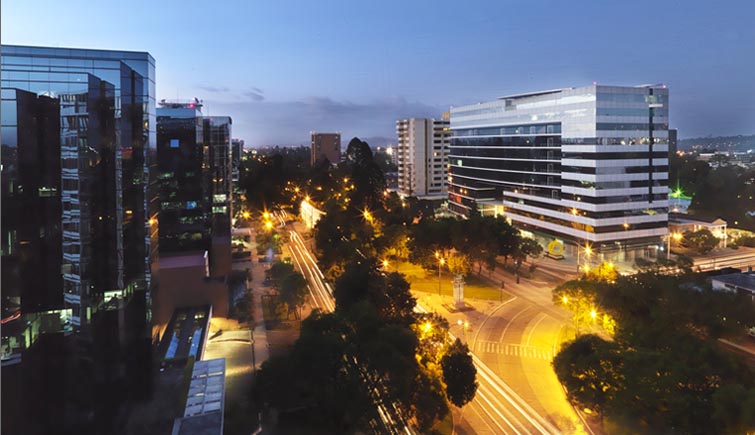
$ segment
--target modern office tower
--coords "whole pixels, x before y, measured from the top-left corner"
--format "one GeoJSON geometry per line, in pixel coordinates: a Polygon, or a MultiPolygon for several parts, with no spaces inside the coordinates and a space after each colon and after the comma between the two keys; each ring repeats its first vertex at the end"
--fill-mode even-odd
{"type": "Polygon", "coordinates": [[[449,189],[449,206],[452,211],[465,215],[476,210],[486,213],[503,214],[516,225],[553,239],[581,245],[590,244],[595,252],[624,252],[662,246],[660,239],[667,234],[668,205],[668,90],[663,86],[626,87],[593,85],[587,87],[553,90],[501,97],[495,101],[451,108],[451,138],[449,189]]]}
{"type": "Polygon", "coordinates": [[[678,139],[677,137],[678,133],[678,129],[668,129],[668,140],[669,156],[675,155],[678,150],[678,139]]]}
{"type": "Polygon", "coordinates": [[[240,168],[241,158],[243,154],[244,146],[244,140],[240,139],[232,139],[232,181],[235,183],[239,181],[240,173],[240,168]]]}
{"type": "MultiPolygon", "coordinates": [[[[150,161],[155,151],[154,60],[148,53],[117,51],[11,46],[2,46],[3,149],[7,138],[37,135],[38,143],[47,142],[46,135],[57,135],[58,145],[43,150],[59,159],[59,186],[37,185],[37,195],[58,195],[62,212],[57,215],[61,231],[60,261],[37,272],[59,269],[49,281],[61,279],[60,293],[64,308],[54,319],[63,330],[72,329],[75,334],[55,348],[68,351],[74,357],[72,381],[63,391],[69,396],[66,421],[79,427],[92,427],[101,432],[108,431],[121,398],[146,394],[148,389],[150,340],[148,327],[151,274],[155,251],[152,222],[156,222],[150,188],[150,161]],[[34,111],[34,105],[18,105],[21,101],[32,97],[19,91],[33,95],[41,108],[43,97],[55,101],[57,113],[59,129],[48,129],[45,122],[23,132],[14,133],[10,125],[22,126],[34,111]],[[7,110],[13,95],[16,99],[15,110],[7,110]],[[120,394],[105,394],[117,387],[120,394]]],[[[34,338],[52,330],[46,313],[25,312],[28,286],[19,282],[21,291],[6,289],[4,284],[4,292],[20,293],[21,316],[18,320],[23,326],[25,341],[20,365],[30,367],[35,364],[25,356],[39,353],[34,338]]],[[[8,237],[4,226],[2,240],[10,240],[8,253],[34,246],[34,241],[8,237]]],[[[25,200],[20,196],[3,203],[3,219],[12,210],[21,210],[14,200],[25,200]]],[[[13,339],[6,335],[10,321],[3,325],[3,345],[13,339]]],[[[47,174],[40,173],[40,183],[51,183],[47,174]]],[[[14,219],[33,219],[25,209],[23,215],[14,219]]],[[[34,394],[24,387],[21,396],[34,394]]],[[[37,164],[42,165],[46,159],[40,156],[37,164]]],[[[35,429],[24,428],[26,434],[35,429]]],[[[20,275],[20,282],[28,278],[20,275]]]]}
{"type": "Polygon", "coordinates": [[[398,141],[396,149],[398,172],[398,192],[403,195],[424,198],[435,198],[447,196],[448,156],[450,142],[449,119],[408,118],[396,121],[396,126],[398,141]]]}
{"type": "Polygon", "coordinates": [[[231,122],[230,117],[204,117],[201,112],[202,104],[196,99],[188,103],[170,102],[163,101],[157,111],[157,150],[159,175],[160,219],[160,255],[193,251],[207,251],[210,258],[210,276],[223,277],[230,271],[231,166],[231,148],[230,144],[231,122]]]}
{"type": "Polygon", "coordinates": [[[210,179],[209,175],[210,161],[209,149],[204,144],[204,126],[200,102],[183,103],[168,103],[161,101],[157,113],[157,153],[158,185],[160,205],[159,222],[159,247],[161,256],[167,253],[209,249],[210,231],[210,179]]]}
{"type": "Polygon", "coordinates": [[[205,145],[209,147],[210,155],[211,183],[211,197],[212,201],[211,214],[212,248],[210,252],[210,270],[211,276],[224,277],[231,271],[231,227],[232,205],[232,174],[231,151],[232,119],[226,116],[213,116],[204,118],[205,145]]]}
{"type": "Polygon", "coordinates": [[[341,157],[341,133],[318,133],[313,131],[310,132],[311,140],[311,165],[313,166],[318,162],[326,159],[333,165],[340,163],[341,157]]]}

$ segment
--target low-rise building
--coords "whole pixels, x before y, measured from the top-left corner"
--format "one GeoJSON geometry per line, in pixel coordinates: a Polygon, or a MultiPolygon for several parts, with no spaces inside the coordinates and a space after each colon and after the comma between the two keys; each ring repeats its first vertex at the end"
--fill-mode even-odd
{"type": "Polygon", "coordinates": [[[716,276],[711,278],[712,290],[735,292],[749,295],[755,303],[755,273],[749,272],[747,273],[736,273],[716,276]]]}
{"type": "Polygon", "coordinates": [[[726,247],[728,239],[727,232],[727,222],[719,217],[712,217],[694,216],[685,214],[669,213],[669,219],[668,223],[669,229],[669,234],[673,235],[677,233],[682,234],[686,232],[695,232],[705,229],[711,232],[715,237],[720,238],[720,247],[726,247]]]}

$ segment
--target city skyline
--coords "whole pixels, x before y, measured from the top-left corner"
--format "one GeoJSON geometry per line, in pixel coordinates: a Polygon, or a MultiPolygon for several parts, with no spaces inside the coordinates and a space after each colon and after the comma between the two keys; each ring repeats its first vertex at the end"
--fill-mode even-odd
{"type": "Polygon", "coordinates": [[[149,3],[153,13],[139,19],[143,26],[110,33],[115,18],[135,19],[140,7],[116,9],[76,32],[59,33],[54,23],[71,19],[89,4],[84,0],[68,3],[26,2],[3,5],[2,34],[4,44],[82,47],[148,51],[161,61],[157,69],[157,99],[202,98],[209,113],[228,113],[236,119],[236,133],[250,146],[308,143],[308,131],[343,131],[343,137],[393,137],[394,120],[407,117],[438,117],[451,106],[463,105],[530,90],[585,86],[595,82],[612,86],[664,82],[677,97],[671,111],[671,126],[679,128],[681,138],[714,135],[753,134],[755,88],[747,83],[755,64],[755,51],[755,30],[747,24],[755,12],[754,5],[740,0],[726,8],[711,8],[703,1],[685,2],[684,6],[646,2],[634,3],[630,14],[619,4],[535,2],[519,4],[480,3],[460,10],[449,3],[395,4],[356,5],[343,3],[281,5],[238,2],[219,9],[192,8],[176,2],[149,3]],[[32,14],[38,26],[21,25],[32,14]]]}

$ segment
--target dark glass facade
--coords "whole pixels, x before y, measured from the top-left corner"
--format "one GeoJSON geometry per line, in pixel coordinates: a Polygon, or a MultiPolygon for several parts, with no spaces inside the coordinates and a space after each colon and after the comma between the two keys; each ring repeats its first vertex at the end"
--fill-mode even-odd
{"type": "Polygon", "coordinates": [[[223,277],[230,271],[232,166],[231,139],[231,117],[206,117],[201,114],[201,105],[193,103],[182,104],[167,103],[158,110],[158,152],[160,211],[160,255],[191,251],[206,251],[209,256],[211,277],[223,277]]]}
{"type": "Polygon", "coordinates": [[[203,123],[200,112],[196,109],[162,109],[158,110],[157,122],[158,168],[160,207],[159,223],[160,254],[198,250],[208,250],[210,241],[210,220],[211,206],[209,200],[211,193],[208,169],[210,165],[210,155],[208,147],[204,143],[203,123]]]}
{"type": "MultiPolygon", "coordinates": [[[[2,89],[2,224],[2,317],[6,318],[19,311],[26,313],[59,309],[63,306],[61,263],[61,211],[60,112],[58,100],[15,89],[2,89]]],[[[3,349],[3,353],[12,351],[3,349]]]]}
{"type": "MultiPolygon", "coordinates": [[[[16,399],[26,411],[15,416],[38,415],[38,421],[3,422],[4,426],[17,428],[7,433],[113,433],[119,408],[125,400],[147,394],[150,387],[150,289],[156,284],[152,272],[157,247],[154,191],[151,187],[150,168],[155,159],[154,60],[148,53],[134,52],[15,46],[2,46],[3,136],[3,190],[11,178],[13,190],[3,191],[3,225],[0,236],[9,246],[3,245],[3,289],[16,287],[22,316],[3,323],[3,345],[21,340],[13,359],[3,359],[3,379],[27,379],[17,385],[21,390],[3,390],[3,403],[16,399]],[[6,260],[20,271],[13,283],[5,283],[6,260]],[[63,401],[67,405],[55,407],[38,406],[47,401],[63,401]],[[48,382],[50,363],[56,367],[55,382],[48,382]],[[23,271],[36,263],[35,274],[23,271]],[[54,422],[45,428],[39,421],[54,422]]],[[[13,306],[3,299],[3,312],[13,306]]]]}

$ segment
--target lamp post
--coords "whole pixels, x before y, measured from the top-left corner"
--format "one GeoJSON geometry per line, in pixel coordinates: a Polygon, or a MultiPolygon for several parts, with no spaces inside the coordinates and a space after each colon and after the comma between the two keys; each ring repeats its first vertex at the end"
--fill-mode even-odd
{"type": "Polygon", "coordinates": [[[467,335],[466,337],[467,330],[469,326],[469,322],[468,321],[459,319],[456,324],[463,328],[464,337],[464,341],[466,344],[467,340],[467,335]]]}
{"type": "MultiPolygon", "coordinates": [[[[586,243],[584,248],[586,257],[589,259],[590,255],[591,255],[592,251],[591,247],[586,243]]],[[[577,271],[579,272],[580,271],[580,267],[581,261],[580,262],[581,246],[577,244],[578,256],[577,271]]]]}
{"type": "Polygon", "coordinates": [[[438,295],[441,296],[441,266],[445,264],[445,260],[441,256],[439,251],[435,251],[435,255],[438,260],[438,295]]]}

